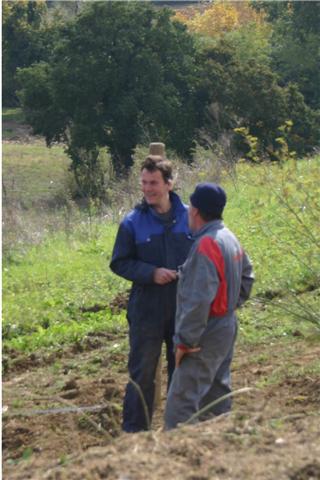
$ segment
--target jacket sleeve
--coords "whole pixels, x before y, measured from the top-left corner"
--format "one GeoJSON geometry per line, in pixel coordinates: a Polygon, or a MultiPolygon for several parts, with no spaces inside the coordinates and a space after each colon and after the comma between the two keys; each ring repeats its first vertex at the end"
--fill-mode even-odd
{"type": "Polygon", "coordinates": [[[237,303],[237,307],[241,306],[249,299],[252,288],[254,281],[254,275],[251,261],[245,252],[244,253],[243,258],[241,282],[239,298],[237,303]]]}
{"type": "Polygon", "coordinates": [[[148,284],[153,283],[153,274],[156,266],[142,261],[137,258],[137,256],[134,235],[132,231],[122,222],[120,225],[115,242],[110,265],[111,270],[118,275],[128,280],[141,284],[148,284]]]}
{"type": "Polygon", "coordinates": [[[209,261],[207,257],[199,253],[195,252],[187,261],[184,266],[178,288],[178,303],[176,315],[176,329],[174,339],[174,344],[183,344],[189,347],[194,347],[199,345],[200,338],[206,328],[211,304],[216,296],[219,284],[219,280],[217,270],[213,263],[209,261]]]}

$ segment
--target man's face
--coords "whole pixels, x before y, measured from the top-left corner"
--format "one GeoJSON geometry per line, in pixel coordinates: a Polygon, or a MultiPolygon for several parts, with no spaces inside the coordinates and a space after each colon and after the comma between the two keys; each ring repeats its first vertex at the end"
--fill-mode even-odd
{"type": "Polygon", "coordinates": [[[155,208],[160,207],[168,201],[168,195],[170,190],[172,190],[172,183],[170,182],[166,183],[163,178],[162,173],[158,170],[150,172],[144,168],[141,173],[141,188],[145,199],[148,204],[149,205],[155,208]]]}

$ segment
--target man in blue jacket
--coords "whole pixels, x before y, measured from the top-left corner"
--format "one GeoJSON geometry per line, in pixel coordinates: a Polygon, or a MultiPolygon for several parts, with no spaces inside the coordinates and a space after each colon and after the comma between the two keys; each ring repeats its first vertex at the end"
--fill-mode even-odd
{"type": "Polygon", "coordinates": [[[218,399],[231,392],[230,368],[237,328],[236,309],[249,298],[254,278],[251,262],[235,236],[223,223],[222,214],[226,201],[226,194],[220,186],[212,183],[200,183],[190,197],[189,224],[195,240],[186,261],[180,270],[177,298],[177,306],[175,332],[176,369],[169,389],[165,415],[165,425],[167,429],[175,428],[178,424],[187,421],[200,410],[208,409],[207,414],[211,416],[228,412],[232,406],[230,397],[212,405],[218,399]]]}
{"type": "Polygon", "coordinates": [[[141,169],[141,186],[144,198],[121,222],[115,242],[110,268],[117,274],[133,282],[128,304],[127,313],[130,349],[128,367],[131,380],[126,387],[123,410],[123,430],[127,432],[135,432],[147,429],[152,418],[155,388],[155,374],[163,342],[165,342],[168,368],[168,384],[169,386],[175,363],[173,345],[174,323],[176,304],[177,270],[185,261],[192,243],[188,225],[187,208],[173,191],[172,165],[165,157],[163,144],[150,144],[150,153],[143,163],[141,169]],[[146,413],[141,396],[141,392],[147,407],[146,413]]]}

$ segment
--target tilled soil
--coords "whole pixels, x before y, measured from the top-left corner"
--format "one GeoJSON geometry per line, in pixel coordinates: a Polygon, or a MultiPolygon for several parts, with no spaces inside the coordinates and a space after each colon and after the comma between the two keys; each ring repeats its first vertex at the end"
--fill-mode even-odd
{"type": "MultiPolygon", "coordinates": [[[[113,479],[124,480],[172,478],[192,480],[223,479],[305,480],[320,479],[320,378],[312,369],[320,354],[320,344],[310,345],[302,339],[257,346],[239,346],[235,355],[233,372],[234,388],[253,387],[251,391],[235,396],[233,411],[231,415],[166,432],[162,431],[162,415],[165,398],[165,388],[163,384],[161,406],[155,413],[152,431],[130,435],[121,433],[121,404],[127,377],[125,352],[111,352],[101,341],[91,344],[89,348],[70,351],[42,364],[39,356],[33,367],[29,357],[23,370],[23,358],[16,362],[17,369],[9,369],[3,382],[3,469],[4,477],[11,480],[38,479],[89,479],[113,479]],[[77,413],[75,407],[89,408],[77,413]],[[89,411],[93,406],[98,410],[89,411]]],[[[106,338],[106,344],[116,339],[106,338]]]]}

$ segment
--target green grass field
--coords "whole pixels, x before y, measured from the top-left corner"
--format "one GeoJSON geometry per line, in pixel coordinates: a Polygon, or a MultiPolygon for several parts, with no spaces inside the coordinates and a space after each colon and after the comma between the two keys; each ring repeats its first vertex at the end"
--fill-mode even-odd
{"type": "MultiPolygon", "coordinates": [[[[128,283],[112,274],[108,266],[117,225],[110,221],[111,215],[92,217],[74,205],[71,210],[67,207],[68,161],[60,146],[49,149],[42,145],[27,145],[5,144],[3,151],[3,173],[8,197],[4,204],[5,217],[8,229],[5,239],[17,236],[16,225],[9,221],[17,214],[14,208],[20,201],[19,214],[20,232],[30,229],[31,218],[44,217],[55,218],[50,229],[42,225],[43,231],[37,242],[28,240],[23,234],[18,242],[5,243],[6,248],[3,263],[3,341],[5,347],[26,351],[49,347],[54,348],[83,339],[89,332],[119,328],[125,326],[125,312],[114,313],[108,306],[117,295],[128,288],[128,283]],[[97,312],[86,311],[95,305],[102,306],[97,312]]],[[[256,278],[252,301],[240,312],[240,341],[263,342],[275,336],[290,336],[298,330],[304,334],[312,327],[320,332],[319,305],[319,175],[320,157],[288,163],[283,167],[276,165],[254,166],[238,164],[235,180],[225,172],[220,174],[221,182],[228,192],[228,203],[225,213],[225,222],[238,236],[254,263],[256,278]]],[[[181,196],[186,200],[194,185],[194,174],[180,185],[181,196]]],[[[42,228],[35,221],[33,228],[42,228]]],[[[110,209],[122,209],[113,204],[110,209]]]]}
{"type": "Polygon", "coordinates": [[[22,145],[14,143],[3,144],[3,180],[5,188],[5,193],[9,198],[9,202],[19,202],[25,209],[48,204],[60,203],[65,198],[68,184],[71,180],[71,176],[68,173],[68,168],[70,163],[61,146],[55,146],[48,148],[43,144],[28,144],[22,145]]]}

